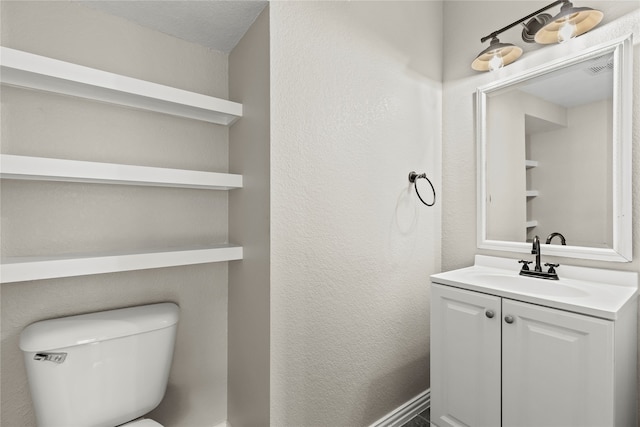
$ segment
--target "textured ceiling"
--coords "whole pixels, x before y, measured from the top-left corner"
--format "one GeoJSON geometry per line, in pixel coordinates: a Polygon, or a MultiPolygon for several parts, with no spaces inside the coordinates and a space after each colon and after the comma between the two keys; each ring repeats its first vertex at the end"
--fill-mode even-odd
{"type": "Polygon", "coordinates": [[[230,52],[239,41],[260,13],[268,3],[267,1],[190,0],[173,1],[157,0],[117,1],[83,0],[79,2],[88,7],[121,17],[145,27],[223,52],[230,52]]]}

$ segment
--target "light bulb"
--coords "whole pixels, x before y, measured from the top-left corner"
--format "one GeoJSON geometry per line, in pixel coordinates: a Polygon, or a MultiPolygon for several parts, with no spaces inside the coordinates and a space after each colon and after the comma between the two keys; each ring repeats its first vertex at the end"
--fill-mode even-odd
{"type": "Polygon", "coordinates": [[[497,53],[493,55],[493,56],[488,62],[488,67],[490,71],[495,71],[503,67],[504,64],[501,53],[497,53]]]}
{"type": "Polygon", "coordinates": [[[560,28],[558,31],[558,42],[563,43],[575,37],[576,33],[576,25],[568,19],[560,28]]]}

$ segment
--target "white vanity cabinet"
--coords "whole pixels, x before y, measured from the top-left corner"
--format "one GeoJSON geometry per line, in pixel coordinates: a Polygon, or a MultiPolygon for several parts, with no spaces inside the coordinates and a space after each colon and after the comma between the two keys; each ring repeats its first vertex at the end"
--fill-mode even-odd
{"type": "MultiPolygon", "coordinates": [[[[456,426],[489,427],[571,427],[636,426],[637,301],[634,289],[621,301],[614,315],[601,317],[582,313],[578,308],[571,310],[554,307],[557,301],[564,305],[563,298],[553,298],[546,307],[544,299],[526,292],[521,295],[507,295],[499,286],[493,291],[489,285],[468,284],[474,282],[472,268],[461,270],[470,280],[454,283],[456,271],[432,276],[431,309],[431,424],[439,427],[456,426]]],[[[601,291],[600,300],[622,288],[615,285],[601,291]]],[[[577,301],[589,300],[589,288],[585,287],[585,295],[570,296],[577,301]]],[[[528,278],[526,283],[535,286],[535,280],[541,281],[540,285],[555,286],[544,280],[528,278]]],[[[557,284],[559,295],[564,293],[563,284],[557,284]]],[[[515,273],[514,280],[524,280],[515,273]]]]}
{"type": "Polygon", "coordinates": [[[451,426],[499,426],[501,418],[501,354],[501,330],[500,326],[501,312],[501,299],[494,296],[433,284],[431,295],[431,423],[440,427],[451,426]]]}
{"type": "Polygon", "coordinates": [[[503,402],[502,413],[504,426],[602,426],[627,425],[616,420],[614,405],[615,392],[614,388],[615,322],[520,302],[503,299],[502,348],[502,380],[503,402]]]}

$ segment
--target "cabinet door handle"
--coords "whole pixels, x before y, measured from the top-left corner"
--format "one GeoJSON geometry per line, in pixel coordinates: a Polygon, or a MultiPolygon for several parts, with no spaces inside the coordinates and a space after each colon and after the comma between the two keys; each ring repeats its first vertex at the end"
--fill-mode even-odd
{"type": "Polygon", "coordinates": [[[492,318],[495,316],[495,312],[492,310],[487,310],[485,313],[486,317],[491,319],[492,318]]]}
{"type": "Polygon", "coordinates": [[[514,322],[514,317],[510,315],[506,315],[504,319],[506,323],[511,324],[514,322]]]}

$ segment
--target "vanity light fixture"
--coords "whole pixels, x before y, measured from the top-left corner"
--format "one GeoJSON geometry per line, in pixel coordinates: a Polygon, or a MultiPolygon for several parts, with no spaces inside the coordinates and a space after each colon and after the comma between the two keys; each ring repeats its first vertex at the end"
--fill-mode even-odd
{"type": "Polygon", "coordinates": [[[501,43],[498,38],[494,36],[490,42],[490,46],[481,52],[472,63],[472,69],[479,71],[494,71],[517,60],[522,54],[523,50],[519,47],[509,43],[501,43]]]}
{"type": "Polygon", "coordinates": [[[574,7],[571,2],[566,1],[562,6],[559,14],[552,18],[551,22],[548,23],[537,32],[534,39],[536,43],[543,44],[549,44],[557,42],[561,43],[585,33],[592,29],[600,23],[604,16],[601,11],[586,7],[574,7]]]}
{"type": "Polygon", "coordinates": [[[574,7],[569,0],[558,0],[496,31],[482,38],[481,43],[491,39],[490,46],[479,53],[472,63],[472,69],[479,71],[493,71],[511,63],[518,59],[522,54],[522,49],[510,43],[503,43],[498,40],[497,35],[519,24],[523,24],[522,39],[526,42],[531,43],[535,42],[541,44],[561,43],[585,33],[592,29],[600,23],[604,15],[601,11],[586,7],[574,7]],[[558,5],[562,5],[559,13],[555,17],[543,12],[558,5]]]}

